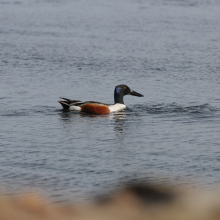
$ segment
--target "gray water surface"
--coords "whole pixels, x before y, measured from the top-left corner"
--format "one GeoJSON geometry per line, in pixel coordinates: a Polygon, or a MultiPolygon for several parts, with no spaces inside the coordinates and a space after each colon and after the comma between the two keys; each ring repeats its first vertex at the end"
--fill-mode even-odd
{"type": "Polygon", "coordinates": [[[220,97],[220,21],[219,17],[220,5],[219,1],[184,1],[172,0],[127,1],[123,0],[113,1],[36,0],[0,1],[0,125],[0,185],[5,193],[29,189],[40,189],[56,201],[66,201],[76,198],[91,198],[101,191],[109,190],[125,179],[143,177],[158,178],[165,183],[171,179],[179,180],[183,183],[193,183],[210,188],[219,186],[220,178],[220,97]],[[64,112],[57,100],[61,97],[86,101],[90,100],[108,103],[113,103],[114,87],[119,84],[126,84],[132,89],[144,95],[144,98],[125,96],[126,110],[118,113],[102,116],[87,115],[74,112],[64,112]]]}

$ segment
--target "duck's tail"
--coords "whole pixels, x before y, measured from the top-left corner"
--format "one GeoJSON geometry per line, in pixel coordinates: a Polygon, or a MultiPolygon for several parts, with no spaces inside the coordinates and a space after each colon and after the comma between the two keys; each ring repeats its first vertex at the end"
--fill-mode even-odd
{"type": "Polygon", "coordinates": [[[62,105],[63,109],[67,109],[65,110],[69,109],[70,105],[69,107],[69,104],[64,101],[57,101],[62,105]]]}
{"type": "MultiPolygon", "coordinates": [[[[60,98],[65,100],[66,101],[61,100],[63,101],[58,101],[63,107],[64,109],[68,109],[73,106],[80,106],[86,102],[83,102],[79,100],[74,100],[60,97],[60,98]]],[[[81,108],[77,107],[77,111],[78,110],[81,108]]]]}

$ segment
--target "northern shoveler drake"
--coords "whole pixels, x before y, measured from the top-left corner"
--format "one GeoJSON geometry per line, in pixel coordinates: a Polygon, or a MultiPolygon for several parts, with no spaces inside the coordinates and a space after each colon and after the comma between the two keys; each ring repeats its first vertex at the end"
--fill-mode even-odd
{"type": "Polygon", "coordinates": [[[115,87],[114,96],[114,98],[115,104],[105,104],[100,102],[90,101],[83,102],[79,100],[73,100],[59,97],[64,100],[60,101],[58,101],[63,107],[64,109],[68,110],[72,110],[79,111],[92,114],[100,114],[100,115],[104,114],[108,114],[112,112],[116,112],[125,109],[126,107],[124,103],[123,97],[126,95],[131,95],[140,97],[144,97],[143,95],[130,89],[127,85],[119,85],[115,87]]]}

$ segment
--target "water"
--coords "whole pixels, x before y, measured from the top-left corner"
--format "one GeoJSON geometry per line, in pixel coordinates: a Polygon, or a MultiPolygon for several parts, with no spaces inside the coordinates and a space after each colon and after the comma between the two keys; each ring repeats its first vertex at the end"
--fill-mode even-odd
{"type": "Polygon", "coordinates": [[[88,199],[101,192],[111,189],[121,181],[131,178],[158,178],[165,183],[172,179],[185,183],[193,183],[210,188],[219,186],[220,148],[220,97],[220,54],[220,24],[219,15],[220,3],[216,1],[178,1],[172,0],[126,1],[76,1],[70,0],[54,1],[0,0],[0,100],[1,104],[0,115],[0,184],[4,192],[11,192],[30,189],[41,190],[55,201],[66,201],[74,199],[88,199]],[[113,92],[115,86],[123,83],[146,97],[142,98],[125,96],[126,111],[104,116],[94,116],[72,112],[63,112],[58,100],[60,96],[74,99],[99,101],[113,104],[113,92]]]}

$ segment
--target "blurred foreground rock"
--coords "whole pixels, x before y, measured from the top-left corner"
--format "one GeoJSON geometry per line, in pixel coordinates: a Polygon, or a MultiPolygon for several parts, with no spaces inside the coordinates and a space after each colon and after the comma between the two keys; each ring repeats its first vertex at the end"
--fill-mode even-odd
{"type": "Polygon", "coordinates": [[[72,204],[66,205],[52,204],[40,197],[32,195],[18,198],[14,198],[3,196],[0,197],[0,219],[5,220],[62,220],[74,219],[79,220],[132,220],[136,219],[147,220],[205,220],[215,220],[220,219],[220,191],[201,191],[177,189],[173,189],[172,187],[140,184],[132,184],[134,185],[127,186],[109,196],[101,198],[96,202],[88,204],[72,204]]]}

